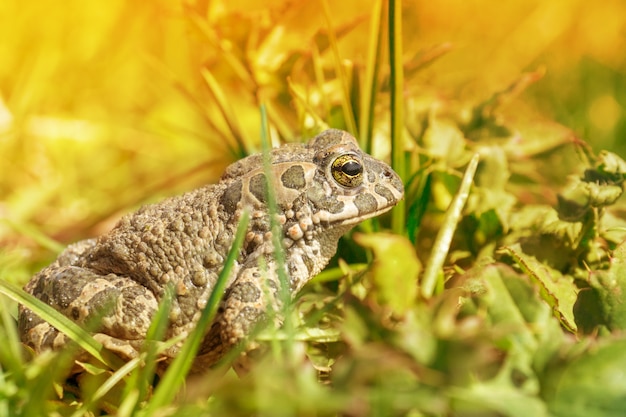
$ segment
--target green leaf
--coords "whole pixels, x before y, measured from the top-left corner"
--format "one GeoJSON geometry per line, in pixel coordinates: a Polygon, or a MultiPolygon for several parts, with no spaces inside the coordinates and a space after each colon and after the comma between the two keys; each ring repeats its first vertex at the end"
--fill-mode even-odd
{"type": "Polygon", "coordinates": [[[594,167],[586,169],[582,177],[572,179],[567,188],[558,195],[559,211],[560,216],[569,221],[580,221],[590,208],[599,208],[615,204],[623,193],[624,172],[626,171],[626,162],[613,153],[602,151],[595,162],[594,167]]]}
{"type": "Polygon", "coordinates": [[[557,365],[548,371],[543,382],[542,394],[548,403],[549,409],[556,417],[624,417],[626,409],[626,379],[623,374],[626,367],[626,339],[603,342],[600,346],[593,346],[575,359],[557,365]]]}
{"type": "Polygon", "coordinates": [[[506,272],[503,268],[496,265],[489,265],[484,268],[480,268],[480,275],[486,284],[488,291],[483,297],[484,302],[488,305],[488,309],[489,315],[495,324],[504,324],[515,331],[515,343],[520,344],[523,350],[531,352],[536,348],[537,343],[531,331],[527,325],[527,319],[520,309],[518,303],[526,298],[520,289],[512,294],[505,282],[509,283],[515,278],[511,275],[513,271],[506,272]]]}
{"type": "Polygon", "coordinates": [[[612,330],[621,330],[626,329],[626,243],[621,243],[615,250],[612,255],[610,268],[606,271],[593,271],[590,275],[590,284],[599,297],[604,321],[607,326],[612,330]]]}
{"type": "Polygon", "coordinates": [[[374,285],[375,295],[379,304],[389,307],[393,312],[400,316],[404,315],[414,304],[417,298],[418,290],[418,275],[421,270],[421,264],[416,255],[413,247],[409,240],[401,236],[385,233],[373,233],[371,234],[354,234],[354,240],[361,245],[371,249],[374,254],[374,260],[371,270],[371,278],[374,285]]]}
{"type": "Polygon", "coordinates": [[[468,388],[452,388],[451,393],[456,415],[495,415],[491,413],[496,412],[498,416],[517,417],[548,417],[549,415],[546,405],[538,398],[522,391],[514,386],[509,382],[508,384],[498,379],[484,383],[477,382],[468,388]]]}
{"type": "Polygon", "coordinates": [[[620,157],[614,153],[604,150],[600,152],[596,164],[597,170],[603,173],[615,176],[617,180],[621,179],[622,180],[626,179],[626,162],[620,157]]]}
{"type": "Polygon", "coordinates": [[[428,126],[425,131],[423,137],[423,145],[430,156],[443,160],[453,166],[466,159],[465,139],[463,133],[458,126],[449,120],[436,116],[434,112],[430,112],[428,119],[428,126]]]}
{"type": "Polygon", "coordinates": [[[512,246],[503,248],[502,252],[506,253],[511,256],[521,269],[525,273],[539,286],[540,293],[543,299],[552,307],[554,315],[558,318],[564,327],[573,332],[577,331],[577,326],[574,317],[573,308],[577,298],[578,290],[571,277],[565,276],[556,270],[540,262],[533,256],[526,255],[522,250],[518,243],[512,246]]]}

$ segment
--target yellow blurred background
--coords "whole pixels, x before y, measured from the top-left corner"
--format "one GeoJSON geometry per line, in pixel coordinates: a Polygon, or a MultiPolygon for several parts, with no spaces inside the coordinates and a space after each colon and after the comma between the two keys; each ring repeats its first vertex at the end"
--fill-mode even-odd
{"type": "MultiPolygon", "coordinates": [[[[333,54],[329,39],[335,35],[341,62],[357,87],[362,78],[374,27],[370,18],[378,2],[370,0],[323,1],[169,0],[134,2],[111,0],[104,2],[33,0],[29,2],[0,1],[0,220],[0,246],[30,248],[44,235],[65,242],[100,232],[130,207],[216,179],[226,165],[246,153],[259,149],[260,103],[266,103],[274,137],[294,141],[317,123],[293,96],[305,95],[326,122],[343,127],[337,111],[341,87],[327,65],[333,54]]],[[[545,78],[531,86],[520,99],[547,119],[556,119],[590,142],[596,150],[607,148],[626,153],[624,106],[626,102],[626,5],[625,1],[533,0],[498,2],[483,0],[446,0],[435,2],[413,0],[403,2],[403,41],[407,94],[430,91],[441,97],[478,102],[505,88],[525,71],[545,68],[545,78]],[[430,49],[443,46],[449,52],[418,71],[411,71],[411,64],[430,49]]],[[[386,61],[381,68],[381,80],[388,74],[386,61]]]]}

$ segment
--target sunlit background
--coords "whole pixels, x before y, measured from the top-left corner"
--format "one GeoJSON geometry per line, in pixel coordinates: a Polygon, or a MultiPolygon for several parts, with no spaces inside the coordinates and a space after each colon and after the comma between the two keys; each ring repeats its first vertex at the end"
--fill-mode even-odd
{"type": "MultiPolygon", "coordinates": [[[[227,164],[246,153],[259,150],[260,104],[266,104],[274,140],[298,140],[321,125],[294,97],[306,95],[327,124],[346,128],[339,103],[341,87],[323,65],[333,58],[327,37],[336,35],[339,55],[349,75],[361,78],[372,31],[370,16],[375,2],[352,0],[340,2],[302,1],[190,1],[164,0],[141,2],[114,0],[100,2],[36,0],[28,2],[0,1],[0,218],[0,242],[7,247],[30,247],[40,234],[65,242],[106,230],[121,213],[138,204],[215,180],[227,164]]],[[[625,153],[626,58],[625,49],[626,3],[616,0],[599,3],[575,0],[493,2],[481,0],[447,0],[435,2],[405,1],[403,22],[406,95],[477,103],[504,89],[526,71],[545,71],[545,76],[522,93],[515,105],[566,125],[595,148],[625,153]],[[446,51],[437,59],[417,69],[412,64],[430,51],[446,51]]],[[[381,94],[379,104],[384,110],[388,97],[381,94]]],[[[377,124],[389,123],[382,110],[377,124]]],[[[389,76],[384,64],[380,79],[389,76]]],[[[404,114],[408,124],[413,114],[404,114]]]]}
{"type": "MultiPolygon", "coordinates": [[[[146,1],[0,0],[0,340],[0,415],[86,415],[100,407],[109,415],[132,415],[141,409],[147,415],[375,415],[623,416],[625,354],[626,199],[622,196],[626,163],[603,148],[626,157],[626,1],[563,0],[406,0],[399,20],[390,19],[400,0],[150,0],[146,1]],[[87,372],[61,383],[69,371],[72,347],[32,357],[18,339],[17,302],[32,308],[19,289],[69,243],[108,231],[122,215],[143,205],[217,180],[228,164],[260,149],[262,114],[266,117],[271,144],[306,140],[327,127],[343,128],[357,135],[364,150],[390,163],[405,181],[405,197],[391,213],[363,223],[339,243],[337,256],[321,275],[311,280],[285,312],[286,326],[256,339],[270,348],[244,379],[219,368],[183,383],[184,373],[172,368],[177,381],[153,378],[150,355],[141,356],[114,373],[95,363],[73,362],[87,372]],[[477,153],[481,159],[474,176],[469,166],[477,153]],[[401,26],[401,40],[388,35],[401,26]]],[[[101,302],[101,292],[92,297],[93,312],[101,302]]],[[[74,335],[82,349],[90,339],[74,335]]],[[[145,343],[147,354],[162,345],[145,343]]],[[[43,301],[49,290],[36,287],[43,301]]]]}

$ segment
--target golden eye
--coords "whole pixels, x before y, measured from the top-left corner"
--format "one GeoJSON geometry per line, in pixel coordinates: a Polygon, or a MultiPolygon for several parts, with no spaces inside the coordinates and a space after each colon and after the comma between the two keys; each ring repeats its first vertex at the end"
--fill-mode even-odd
{"type": "Polygon", "coordinates": [[[356,187],[362,183],[363,179],[363,166],[360,160],[355,155],[347,154],[340,156],[333,161],[331,167],[331,172],[333,177],[340,185],[351,188],[356,187]]]}

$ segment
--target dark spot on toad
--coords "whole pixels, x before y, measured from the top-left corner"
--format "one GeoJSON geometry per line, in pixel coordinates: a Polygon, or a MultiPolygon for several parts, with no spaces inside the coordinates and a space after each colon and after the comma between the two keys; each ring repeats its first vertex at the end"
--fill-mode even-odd
{"type": "Polygon", "coordinates": [[[368,193],[364,193],[356,196],[354,200],[354,203],[356,206],[360,215],[374,212],[377,208],[377,203],[375,197],[368,193]]]}
{"type": "Polygon", "coordinates": [[[232,213],[236,210],[238,204],[241,199],[242,193],[242,184],[241,180],[237,180],[226,188],[220,199],[220,203],[224,206],[224,208],[227,212],[232,213]]]}
{"type": "Polygon", "coordinates": [[[240,300],[245,303],[254,302],[258,300],[261,294],[259,289],[253,284],[249,282],[244,282],[242,283],[236,284],[231,288],[230,292],[229,297],[240,300]]]}
{"type": "Polygon", "coordinates": [[[293,189],[300,190],[304,188],[306,184],[304,171],[303,167],[299,165],[295,165],[286,170],[281,176],[281,181],[285,187],[293,189]]]}
{"type": "Polygon", "coordinates": [[[255,196],[258,201],[264,204],[266,203],[267,191],[267,182],[266,178],[264,174],[258,174],[250,179],[249,186],[249,190],[251,194],[255,196]]]}
{"type": "Polygon", "coordinates": [[[396,201],[395,197],[393,195],[389,189],[381,185],[377,184],[375,187],[375,192],[379,195],[386,199],[390,204],[394,204],[396,201]]]}

